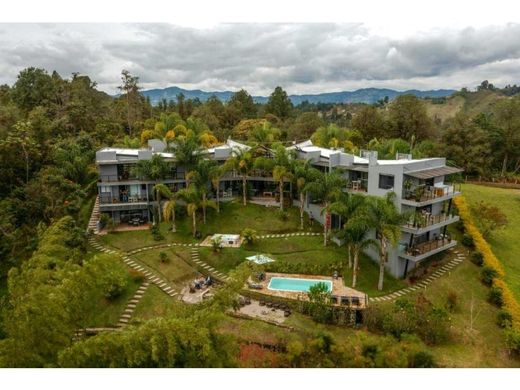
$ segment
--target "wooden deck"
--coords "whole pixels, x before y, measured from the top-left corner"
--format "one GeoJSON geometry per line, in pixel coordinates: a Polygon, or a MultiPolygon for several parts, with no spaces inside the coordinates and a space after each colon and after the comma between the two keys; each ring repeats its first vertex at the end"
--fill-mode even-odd
{"type": "Polygon", "coordinates": [[[256,289],[257,292],[270,296],[274,296],[288,299],[301,300],[308,300],[308,294],[305,292],[293,292],[287,291],[271,290],[268,288],[271,278],[278,277],[306,279],[331,281],[333,286],[331,293],[332,297],[340,297],[344,299],[337,299],[335,306],[347,306],[351,305],[352,297],[359,299],[359,305],[352,305],[352,307],[363,309],[367,307],[368,303],[368,296],[362,292],[351,288],[344,285],[343,279],[339,277],[336,279],[330,277],[319,275],[289,274],[277,273],[266,273],[266,279],[255,284],[261,285],[262,289],[256,289]]]}

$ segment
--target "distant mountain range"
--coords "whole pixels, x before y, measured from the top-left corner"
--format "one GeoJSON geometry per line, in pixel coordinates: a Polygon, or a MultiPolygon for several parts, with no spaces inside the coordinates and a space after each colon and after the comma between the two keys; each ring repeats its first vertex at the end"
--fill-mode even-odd
{"type": "MultiPolygon", "coordinates": [[[[382,99],[386,96],[391,100],[400,95],[407,94],[412,94],[421,97],[444,97],[449,96],[456,91],[445,89],[423,91],[417,90],[398,91],[390,89],[372,88],[366,88],[353,91],[332,92],[328,93],[297,95],[290,95],[291,102],[296,105],[304,101],[312,103],[374,103],[382,99]]],[[[173,86],[162,89],[153,89],[140,91],[142,95],[150,98],[151,104],[156,105],[163,99],[176,101],[176,96],[180,93],[184,94],[186,99],[193,99],[197,98],[202,101],[206,101],[210,97],[214,95],[222,101],[226,102],[230,99],[234,92],[230,91],[214,91],[188,90],[173,86]]],[[[267,103],[268,97],[264,96],[253,96],[254,101],[258,103],[267,103]]]]}

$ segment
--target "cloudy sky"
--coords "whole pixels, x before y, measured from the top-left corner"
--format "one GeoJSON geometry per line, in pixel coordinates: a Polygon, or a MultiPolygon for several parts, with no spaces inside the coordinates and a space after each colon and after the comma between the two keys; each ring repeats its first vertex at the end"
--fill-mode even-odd
{"type": "Polygon", "coordinates": [[[251,94],[264,95],[270,93],[275,86],[281,85],[290,93],[317,93],[329,91],[351,90],[367,87],[386,87],[401,90],[414,88],[429,89],[473,87],[486,78],[496,85],[520,83],[520,24],[505,24],[417,29],[403,34],[389,34],[362,23],[222,24],[196,28],[163,23],[159,24],[7,24],[0,24],[0,83],[13,84],[20,69],[30,66],[42,67],[50,71],[57,70],[63,77],[75,72],[89,75],[105,91],[115,94],[121,69],[127,69],[140,78],[141,85],[144,89],[165,87],[174,85],[189,89],[218,90],[236,90],[245,87],[251,94]]]}

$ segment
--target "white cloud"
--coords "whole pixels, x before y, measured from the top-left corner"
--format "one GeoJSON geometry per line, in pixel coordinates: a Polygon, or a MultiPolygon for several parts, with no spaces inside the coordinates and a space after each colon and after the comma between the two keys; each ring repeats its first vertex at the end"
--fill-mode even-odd
{"type": "Polygon", "coordinates": [[[411,88],[426,89],[473,87],[485,78],[498,85],[520,82],[519,66],[520,56],[520,24],[458,28],[444,28],[430,29],[403,36],[386,36],[364,24],[294,24],[222,24],[200,29],[167,24],[0,24],[0,83],[13,84],[20,69],[30,66],[44,67],[49,71],[56,70],[65,77],[74,72],[87,74],[109,93],[114,93],[119,82],[120,71],[124,68],[139,76],[143,88],[167,87],[172,85],[209,90],[235,90],[246,87],[252,94],[268,94],[277,85],[281,85],[290,93],[313,93],[354,89],[366,87],[385,87],[403,90],[411,88]]]}

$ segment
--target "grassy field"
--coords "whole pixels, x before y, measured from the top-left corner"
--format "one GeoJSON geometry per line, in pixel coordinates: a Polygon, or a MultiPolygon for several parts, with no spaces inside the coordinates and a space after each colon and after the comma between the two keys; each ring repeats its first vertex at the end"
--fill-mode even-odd
{"type": "MultiPolygon", "coordinates": [[[[288,219],[282,220],[278,213],[278,208],[269,208],[253,204],[243,205],[236,201],[222,203],[220,214],[213,210],[208,210],[206,226],[202,222],[202,215],[199,215],[199,220],[197,226],[203,237],[217,233],[229,233],[240,234],[243,229],[252,228],[260,234],[294,232],[299,231],[299,211],[295,206],[287,210],[288,219]]],[[[169,242],[194,242],[199,240],[192,239],[191,218],[184,217],[177,220],[177,232],[171,232],[171,223],[162,223],[160,228],[165,240],[155,241],[149,231],[116,232],[101,236],[103,243],[126,251],[150,245],[169,242]]],[[[316,224],[313,230],[320,230],[320,226],[316,224]]]]}
{"type": "MultiPolygon", "coordinates": [[[[276,260],[293,265],[298,273],[331,275],[336,269],[343,277],[348,286],[352,277],[351,271],[348,267],[348,262],[345,247],[338,247],[333,243],[323,248],[323,239],[319,236],[296,236],[288,238],[258,240],[254,245],[245,245],[240,248],[228,248],[216,253],[210,248],[200,248],[201,259],[222,272],[228,272],[244,261],[246,257],[258,254],[266,254],[276,260]]],[[[377,282],[379,269],[376,263],[363,256],[360,261],[360,270],[356,288],[366,293],[370,296],[376,296],[388,293],[404,287],[405,283],[389,275],[385,275],[385,289],[381,292],[377,290],[377,282]]]]}
{"type": "Polygon", "coordinates": [[[135,323],[142,322],[154,318],[167,316],[173,309],[175,304],[180,304],[171,297],[166,294],[155,285],[150,285],[143,297],[137,306],[132,317],[132,322],[135,323]]]}
{"type": "Polygon", "coordinates": [[[89,321],[89,326],[94,327],[116,326],[121,315],[128,301],[135,294],[141,283],[136,283],[129,273],[127,279],[127,287],[121,295],[115,299],[110,301],[104,298],[99,304],[97,309],[91,313],[91,317],[89,321]]]}
{"type": "Polygon", "coordinates": [[[505,280],[508,284],[518,300],[520,300],[520,226],[520,190],[512,189],[506,189],[470,184],[465,184],[462,189],[463,193],[467,200],[470,206],[482,201],[492,204],[498,207],[501,211],[507,215],[508,221],[508,225],[503,229],[494,232],[488,240],[491,246],[493,251],[502,263],[506,272],[505,280]]]}
{"type": "Polygon", "coordinates": [[[175,284],[181,284],[196,277],[198,274],[190,265],[186,263],[184,259],[188,259],[190,255],[188,249],[175,247],[176,248],[163,248],[146,251],[133,255],[136,259],[147,265],[150,268],[158,273],[162,274],[167,279],[175,284]],[[161,262],[160,257],[161,252],[166,253],[168,261],[164,262],[161,262]]]}

